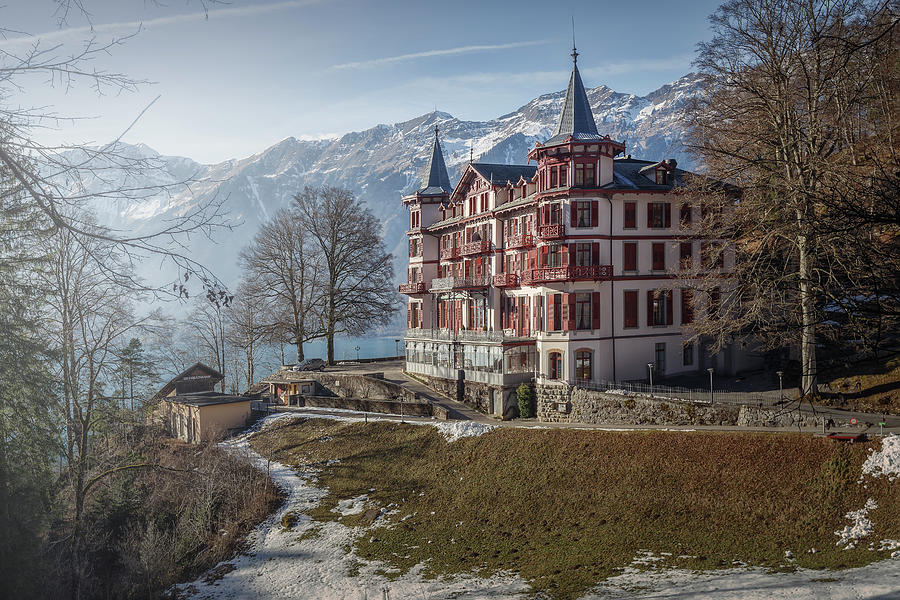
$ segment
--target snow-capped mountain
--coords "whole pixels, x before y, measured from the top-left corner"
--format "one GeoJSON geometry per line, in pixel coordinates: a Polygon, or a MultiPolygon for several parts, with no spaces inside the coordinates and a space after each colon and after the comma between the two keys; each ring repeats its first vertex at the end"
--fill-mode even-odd
{"type": "MultiPolygon", "coordinates": [[[[174,183],[191,177],[197,181],[173,194],[161,194],[131,202],[110,199],[99,201],[100,220],[118,228],[146,232],[214,197],[221,199],[234,229],[213,242],[198,238],[191,242],[194,256],[208,263],[227,284],[237,280],[236,256],[251,239],[260,224],[306,185],[349,187],[383,220],[386,245],[397,258],[397,279],[405,279],[407,215],[399,197],[415,189],[429,153],[434,124],[438,125],[451,180],[455,183],[472,153],[476,161],[525,164],[528,149],[551,136],[561,110],[563,91],[540,96],[512,113],[484,122],[463,121],[443,112],[429,113],[401,123],[376,126],[365,131],[349,133],[337,139],[303,141],[290,137],[253,156],[205,166],[186,158],[161,156],[144,145],[130,146],[125,154],[150,158],[158,167],[146,184],[174,183]]],[[[619,93],[603,86],[587,90],[599,132],[626,143],[627,152],[637,158],[655,159],[674,158],[687,169],[694,164],[681,145],[685,130],[682,120],[686,103],[700,91],[700,81],[695,75],[688,75],[645,96],[619,93]]],[[[88,181],[88,189],[102,184],[88,181]]],[[[140,186],[140,182],[129,181],[128,185],[140,186]]]]}

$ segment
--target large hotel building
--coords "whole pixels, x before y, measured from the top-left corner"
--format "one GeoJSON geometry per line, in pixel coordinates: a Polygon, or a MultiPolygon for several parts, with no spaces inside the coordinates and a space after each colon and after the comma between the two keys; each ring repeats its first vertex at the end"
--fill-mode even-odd
{"type": "MultiPolygon", "coordinates": [[[[718,373],[738,371],[746,357],[736,347],[711,356],[681,331],[705,305],[717,302],[715,290],[701,299],[676,285],[679,267],[700,260],[703,243],[686,235],[699,216],[697,208],[682,204],[673,192],[686,172],[677,168],[675,160],[645,161],[621,155],[625,145],[598,132],[577,66],[577,53],[573,51],[573,69],[555,134],[528,152],[528,165],[468,163],[455,187],[451,187],[436,128],[433,145],[420,190],[401,199],[410,212],[408,282],[399,288],[408,298],[405,369],[445,388],[457,387],[459,395],[489,413],[500,414],[514,401],[512,392],[521,382],[555,380],[567,382],[646,380],[651,363],[656,377],[715,368],[718,373]]],[[[728,271],[730,255],[722,262],[708,267],[728,271]]]]}

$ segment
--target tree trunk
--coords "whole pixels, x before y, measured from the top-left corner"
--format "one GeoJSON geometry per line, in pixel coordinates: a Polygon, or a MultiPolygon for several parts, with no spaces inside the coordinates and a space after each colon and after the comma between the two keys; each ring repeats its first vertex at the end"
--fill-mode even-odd
{"type": "Polygon", "coordinates": [[[334,357],[334,333],[330,332],[326,334],[327,344],[327,363],[332,366],[335,362],[334,357]]]}
{"type": "Polygon", "coordinates": [[[801,396],[817,393],[816,359],[815,314],[815,300],[810,291],[809,275],[810,271],[810,257],[808,251],[808,240],[806,235],[800,235],[798,239],[799,255],[800,298],[802,319],[801,342],[801,366],[802,370],[801,387],[801,396]]]}
{"type": "Polygon", "coordinates": [[[302,362],[305,358],[303,347],[303,343],[302,339],[298,336],[295,343],[297,351],[297,363],[302,362]]]}

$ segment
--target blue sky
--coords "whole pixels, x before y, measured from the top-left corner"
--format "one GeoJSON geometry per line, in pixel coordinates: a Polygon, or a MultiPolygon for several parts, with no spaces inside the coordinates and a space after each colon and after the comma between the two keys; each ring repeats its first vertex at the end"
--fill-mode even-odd
{"type": "Polygon", "coordinates": [[[0,24],[7,29],[0,51],[20,53],[38,38],[42,47],[60,46],[56,53],[69,51],[91,35],[91,25],[98,41],[140,31],[93,66],[153,82],[133,92],[100,96],[82,84],[66,91],[37,78],[26,80],[25,92],[17,92],[12,101],[25,106],[51,106],[59,116],[85,118],[75,123],[61,122],[38,134],[45,142],[103,142],[118,136],[157,95],[158,99],[127,134],[125,141],[146,143],[164,154],[185,155],[205,163],[247,156],[289,136],[312,138],[365,129],[377,124],[404,121],[437,108],[462,119],[487,120],[513,110],[538,95],[564,88],[568,79],[573,15],[583,77],[588,88],[604,84],[616,90],[643,95],[690,71],[696,44],[709,36],[706,18],[720,2],[703,0],[630,3],[601,1],[522,2],[325,0],[233,0],[207,4],[207,16],[200,0],[174,0],[164,3],[141,0],[81,0],[91,17],[74,10],[60,27],[53,0],[13,0],[0,8],[0,24]]]}

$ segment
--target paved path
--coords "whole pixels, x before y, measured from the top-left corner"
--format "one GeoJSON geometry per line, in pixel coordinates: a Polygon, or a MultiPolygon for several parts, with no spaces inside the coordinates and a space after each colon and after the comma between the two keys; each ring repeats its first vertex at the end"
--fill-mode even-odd
{"type": "MultiPolygon", "coordinates": [[[[755,428],[731,426],[697,425],[684,426],[668,425],[626,425],[575,423],[550,423],[540,422],[535,419],[518,419],[511,421],[503,421],[480,412],[469,406],[432,389],[407,375],[403,371],[403,362],[398,360],[380,362],[348,364],[328,368],[329,371],[362,373],[381,372],[386,380],[399,384],[434,403],[444,407],[449,411],[451,419],[468,420],[505,427],[526,427],[619,430],[633,430],[730,431],[752,431],[772,433],[787,432],[802,432],[814,434],[822,434],[821,428],[755,428]]],[[[870,423],[870,426],[862,430],[854,429],[854,432],[864,431],[871,435],[881,433],[881,428],[876,424],[882,420],[882,415],[844,410],[839,408],[804,404],[800,408],[801,412],[822,415],[843,422],[855,417],[861,424],[870,423]]],[[[884,421],[888,424],[883,430],[884,434],[891,433],[900,434],[900,416],[886,415],[884,421]]],[[[784,410],[796,410],[797,405],[795,401],[785,405],[784,410]]]]}

